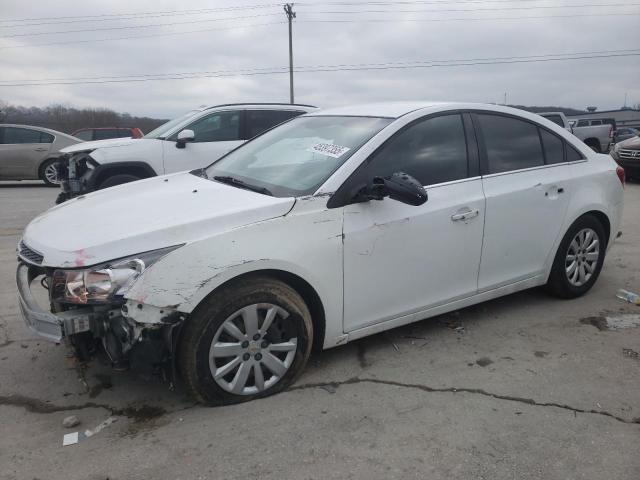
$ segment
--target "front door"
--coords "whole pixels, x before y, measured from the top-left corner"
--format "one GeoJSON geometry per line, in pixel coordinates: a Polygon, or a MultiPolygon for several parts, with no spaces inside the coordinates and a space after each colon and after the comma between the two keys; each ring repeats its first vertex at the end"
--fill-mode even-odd
{"type": "Polygon", "coordinates": [[[195,135],[194,141],[186,144],[184,148],[176,148],[177,133],[163,143],[164,174],[200,168],[207,166],[234,148],[243,143],[241,139],[241,123],[243,111],[235,111],[223,111],[210,114],[199,119],[183,128],[193,130],[195,135]]]}
{"type": "Polygon", "coordinates": [[[469,163],[478,158],[469,154],[461,114],[449,114],[418,120],[396,134],[366,161],[367,177],[384,176],[403,170],[427,186],[428,201],[420,206],[410,206],[391,199],[352,204],[344,207],[344,330],[348,332],[468,296],[476,292],[482,242],[485,201],[480,177],[469,174],[476,169],[469,163]]]}

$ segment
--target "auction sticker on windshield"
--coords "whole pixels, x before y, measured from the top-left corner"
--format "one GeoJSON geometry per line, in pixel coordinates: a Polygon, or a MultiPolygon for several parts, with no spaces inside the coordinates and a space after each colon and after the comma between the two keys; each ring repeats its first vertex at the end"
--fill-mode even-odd
{"type": "Polygon", "coordinates": [[[339,158],[345,153],[350,150],[350,148],[332,144],[324,143],[317,143],[307,150],[310,151],[335,158],[339,158]]]}

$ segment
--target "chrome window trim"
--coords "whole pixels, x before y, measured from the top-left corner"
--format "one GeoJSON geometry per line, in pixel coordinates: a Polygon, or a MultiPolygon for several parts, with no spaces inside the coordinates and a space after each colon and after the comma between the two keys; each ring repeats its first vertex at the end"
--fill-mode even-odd
{"type": "Polygon", "coordinates": [[[458,179],[440,183],[428,185],[424,185],[423,188],[428,189],[432,189],[437,188],[444,187],[455,184],[468,182],[482,179],[482,176],[478,175],[478,176],[462,178],[463,179],[458,179]]]}

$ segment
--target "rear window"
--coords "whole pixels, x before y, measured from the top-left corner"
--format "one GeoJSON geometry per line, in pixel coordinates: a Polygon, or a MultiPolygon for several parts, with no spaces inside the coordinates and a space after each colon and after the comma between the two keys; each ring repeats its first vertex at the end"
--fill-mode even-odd
{"type": "Polygon", "coordinates": [[[544,159],[538,129],[534,124],[516,118],[490,114],[478,114],[477,117],[479,121],[486,148],[489,174],[498,173],[529,168],[544,165],[544,159]]]}
{"type": "Polygon", "coordinates": [[[246,115],[247,129],[246,138],[252,138],[269,129],[292,118],[300,115],[305,112],[297,111],[275,110],[249,110],[246,115]]]}
{"type": "Polygon", "coordinates": [[[9,127],[4,127],[3,144],[26,144],[49,143],[53,142],[53,136],[37,130],[23,128],[9,127]]]}
{"type": "Polygon", "coordinates": [[[95,140],[100,140],[117,138],[121,136],[118,129],[112,128],[114,129],[94,129],[94,133],[93,138],[95,140]]]}
{"type": "Polygon", "coordinates": [[[92,140],[92,130],[82,130],[84,131],[77,132],[74,136],[80,139],[86,141],[88,141],[92,140]]]}

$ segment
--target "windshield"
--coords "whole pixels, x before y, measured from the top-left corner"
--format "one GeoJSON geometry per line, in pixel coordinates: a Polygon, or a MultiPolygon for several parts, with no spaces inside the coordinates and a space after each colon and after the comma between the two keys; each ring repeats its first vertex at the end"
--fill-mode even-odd
{"type": "Polygon", "coordinates": [[[143,137],[145,138],[149,138],[156,139],[154,138],[164,137],[166,133],[172,130],[173,128],[192,117],[200,110],[192,110],[181,116],[177,118],[171,120],[163,124],[150,132],[143,137]]]}
{"type": "Polygon", "coordinates": [[[279,197],[307,195],[313,193],[341,165],[367,141],[393,120],[386,118],[323,116],[303,117],[292,120],[258,137],[233,151],[210,166],[206,170],[207,177],[211,179],[215,177],[229,177],[255,187],[260,187],[279,197]]]}

